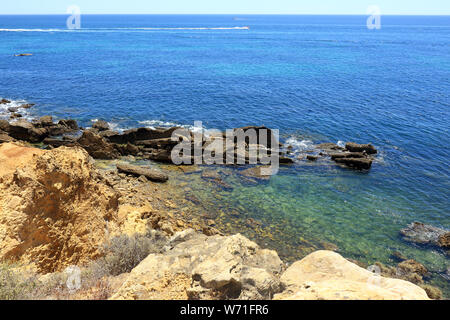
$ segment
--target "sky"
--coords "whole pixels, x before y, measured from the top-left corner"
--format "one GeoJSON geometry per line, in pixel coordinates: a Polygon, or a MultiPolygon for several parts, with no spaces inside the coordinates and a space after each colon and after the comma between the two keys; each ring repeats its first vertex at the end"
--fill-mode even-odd
{"type": "Polygon", "coordinates": [[[67,8],[71,5],[77,5],[81,10],[82,14],[186,14],[361,14],[365,15],[368,7],[372,5],[378,6],[383,14],[424,15],[450,15],[450,0],[219,0],[85,0],[2,0],[0,7],[0,14],[66,14],[67,8]]]}

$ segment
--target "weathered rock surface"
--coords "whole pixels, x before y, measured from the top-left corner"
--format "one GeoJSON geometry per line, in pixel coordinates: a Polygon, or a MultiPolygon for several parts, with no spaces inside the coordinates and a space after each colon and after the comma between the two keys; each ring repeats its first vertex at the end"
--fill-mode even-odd
{"type": "Polygon", "coordinates": [[[351,152],[365,152],[370,155],[372,154],[376,154],[377,152],[376,148],[373,145],[369,144],[359,144],[351,142],[350,142],[346,144],[345,149],[351,152]]]}
{"type": "Polygon", "coordinates": [[[37,128],[29,122],[24,120],[20,120],[16,122],[9,124],[8,133],[13,138],[24,141],[35,142],[39,142],[49,135],[47,128],[37,128]]]}
{"type": "Polygon", "coordinates": [[[97,257],[102,244],[114,228],[117,214],[118,196],[115,191],[103,183],[94,167],[88,154],[82,148],[69,148],[63,147],[49,151],[23,147],[9,143],[0,145],[0,160],[2,164],[0,175],[0,258],[30,263],[43,273],[59,270],[69,265],[79,265],[97,257]]]}
{"type": "Polygon", "coordinates": [[[92,128],[97,129],[99,131],[106,131],[110,129],[110,127],[109,125],[106,121],[102,120],[97,120],[92,126],[92,128]]]}
{"type": "Polygon", "coordinates": [[[98,159],[117,159],[120,155],[116,149],[115,149],[113,144],[107,142],[104,138],[97,134],[93,131],[89,130],[85,130],[82,135],[77,141],[93,158],[98,159]]]}
{"type": "Polygon", "coordinates": [[[138,177],[140,176],[144,176],[148,179],[152,181],[159,182],[166,182],[169,178],[167,174],[160,170],[156,169],[152,169],[138,166],[126,164],[117,164],[117,169],[121,172],[133,175],[138,177]]]}
{"type": "Polygon", "coordinates": [[[134,299],[138,300],[151,299],[212,299],[216,298],[265,299],[270,299],[274,293],[281,291],[278,277],[282,270],[282,263],[275,251],[260,249],[255,243],[240,235],[226,237],[217,235],[209,237],[195,233],[191,230],[187,230],[175,235],[164,254],[151,254],[132,271],[122,286],[113,294],[112,299],[134,299]],[[156,289],[164,286],[164,291],[156,289]]]}
{"type": "Polygon", "coordinates": [[[285,291],[280,294],[275,295],[275,299],[282,300],[365,300],[395,300],[399,299],[418,300],[429,300],[426,292],[421,288],[409,282],[403,280],[386,278],[375,274],[352,263],[345,259],[337,253],[330,251],[316,251],[300,261],[296,262],[287,269],[280,278],[285,291]]]}
{"type": "Polygon", "coordinates": [[[428,225],[418,222],[413,222],[405,228],[399,231],[405,241],[407,241],[419,244],[425,244],[439,246],[444,248],[448,248],[449,231],[447,230],[428,225]]]}
{"type": "Polygon", "coordinates": [[[362,170],[367,170],[371,168],[373,160],[366,158],[338,158],[334,159],[336,163],[342,164],[348,167],[357,169],[362,170]]]}

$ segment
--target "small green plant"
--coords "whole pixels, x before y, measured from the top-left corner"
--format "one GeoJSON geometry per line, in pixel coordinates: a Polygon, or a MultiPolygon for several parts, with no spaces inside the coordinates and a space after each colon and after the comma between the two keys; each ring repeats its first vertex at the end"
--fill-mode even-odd
{"type": "Polygon", "coordinates": [[[15,266],[9,263],[0,263],[0,300],[25,300],[30,298],[35,290],[37,286],[37,281],[32,277],[28,277],[13,269],[15,266]]]}

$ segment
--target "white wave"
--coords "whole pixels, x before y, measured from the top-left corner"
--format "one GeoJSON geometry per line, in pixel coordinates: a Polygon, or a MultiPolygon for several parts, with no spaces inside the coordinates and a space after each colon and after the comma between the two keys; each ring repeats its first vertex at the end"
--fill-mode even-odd
{"type": "Polygon", "coordinates": [[[300,140],[294,137],[290,137],[285,141],[285,145],[288,146],[292,146],[294,150],[292,151],[296,152],[300,152],[309,150],[313,149],[315,144],[310,140],[300,140]]]}
{"type": "MultiPolygon", "coordinates": [[[[25,100],[10,100],[8,99],[10,102],[6,104],[0,104],[0,118],[3,119],[9,120],[12,113],[7,109],[12,108],[18,108],[17,113],[21,114],[23,116],[20,118],[18,118],[12,121],[15,121],[21,119],[32,120],[33,118],[30,114],[29,110],[24,108],[20,108],[21,105],[29,103],[25,100]]],[[[1,101],[2,97],[0,97],[1,101]]]]}
{"type": "Polygon", "coordinates": [[[0,29],[0,32],[119,32],[142,31],[175,30],[193,30],[191,31],[200,30],[249,30],[249,27],[138,27],[136,28],[91,28],[71,29],[57,28],[43,29],[39,28],[33,29],[10,29],[4,28],[0,29]]]}

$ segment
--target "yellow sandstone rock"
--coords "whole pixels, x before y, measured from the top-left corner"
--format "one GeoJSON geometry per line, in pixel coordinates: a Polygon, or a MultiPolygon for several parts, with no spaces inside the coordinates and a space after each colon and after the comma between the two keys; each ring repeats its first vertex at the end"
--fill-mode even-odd
{"type": "Polygon", "coordinates": [[[295,263],[286,270],[281,277],[282,286],[286,288],[282,293],[275,295],[275,299],[280,300],[365,300],[429,300],[426,292],[421,288],[409,282],[403,280],[386,278],[373,273],[354,264],[345,259],[337,253],[330,251],[316,251],[303,259],[295,263]]]}
{"type": "Polygon", "coordinates": [[[2,164],[0,174],[0,259],[4,258],[34,265],[39,272],[46,273],[60,270],[69,265],[82,264],[97,257],[100,253],[101,244],[116,228],[118,201],[118,194],[103,182],[95,169],[87,152],[80,148],[70,148],[62,147],[49,151],[23,147],[15,144],[7,143],[0,146],[0,160],[2,164]]]}

